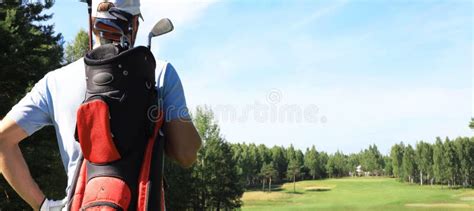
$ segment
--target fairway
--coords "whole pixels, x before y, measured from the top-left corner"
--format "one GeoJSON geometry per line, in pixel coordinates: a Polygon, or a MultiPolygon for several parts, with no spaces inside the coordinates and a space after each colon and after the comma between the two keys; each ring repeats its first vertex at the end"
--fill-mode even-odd
{"type": "Polygon", "coordinates": [[[244,203],[242,210],[319,210],[323,209],[330,210],[422,210],[474,210],[474,189],[449,189],[438,186],[421,186],[413,184],[399,183],[396,179],[376,177],[365,178],[351,178],[304,181],[296,182],[296,193],[293,193],[293,183],[287,183],[272,193],[265,193],[261,191],[251,191],[245,192],[242,199],[244,203]]]}

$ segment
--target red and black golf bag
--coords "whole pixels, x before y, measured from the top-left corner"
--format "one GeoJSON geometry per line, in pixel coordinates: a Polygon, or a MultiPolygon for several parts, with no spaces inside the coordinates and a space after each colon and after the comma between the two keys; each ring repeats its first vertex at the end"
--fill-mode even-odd
{"type": "Polygon", "coordinates": [[[107,44],[90,51],[84,57],[87,88],[85,99],[77,111],[76,139],[80,144],[83,157],[78,165],[69,195],[68,210],[75,211],[96,211],[134,210],[141,211],[148,210],[152,211],[165,209],[164,202],[164,194],[162,182],[164,140],[160,132],[163,121],[163,117],[160,102],[161,97],[155,86],[155,60],[151,52],[148,48],[141,46],[126,50],[122,49],[119,45],[107,44]]]}

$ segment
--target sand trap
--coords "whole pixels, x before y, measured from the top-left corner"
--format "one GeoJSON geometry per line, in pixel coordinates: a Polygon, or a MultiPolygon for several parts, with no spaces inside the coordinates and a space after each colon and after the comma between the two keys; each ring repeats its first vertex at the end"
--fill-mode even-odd
{"type": "Polygon", "coordinates": [[[305,190],[308,191],[328,191],[332,189],[332,187],[318,186],[309,186],[311,187],[306,187],[305,190]]]}
{"type": "Polygon", "coordinates": [[[460,200],[465,201],[474,201],[474,196],[471,196],[467,197],[461,197],[460,200]]]}
{"type": "Polygon", "coordinates": [[[272,193],[256,191],[257,192],[246,192],[243,194],[242,201],[248,201],[275,200],[279,200],[287,198],[291,197],[290,196],[289,194],[280,192],[272,192],[272,193]]]}
{"type": "Polygon", "coordinates": [[[461,198],[458,198],[462,201],[474,201],[474,191],[470,191],[463,193],[458,196],[461,198]]]}
{"type": "Polygon", "coordinates": [[[474,207],[467,204],[451,203],[412,203],[408,204],[405,204],[405,206],[410,207],[415,207],[432,208],[474,208],[474,207]]]}

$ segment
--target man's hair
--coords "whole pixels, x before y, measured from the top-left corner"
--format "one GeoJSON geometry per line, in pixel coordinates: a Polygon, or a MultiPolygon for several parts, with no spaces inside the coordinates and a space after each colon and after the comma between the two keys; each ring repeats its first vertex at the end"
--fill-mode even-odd
{"type": "Polygon", "coordinates": [[[97,8],[96,8],[98,12],[105,12],[109,10],[111,8],[116,6],[113,3],[109,2],[103,2],[99,4],[97,8]]]}
{"type": "MultiPolygon", "coordinates": [[[[102,2],[96,7],[97,12],[106,12],[108,11],[115,6],[112,2],[102,2]]],[[[135,42],[136,38],[136,34],[138,30],[139,24],[139,23],[138,19],[139,15],[134,15],[134,18],[132,19],[134,26],[134,31],[132,31],[132,39],[134,40],[131,40],[132,44],[135,42]]],[[[99,32],[93,27],[93,32],[96,37],[100,36],[99,35],[99,32]]],[[[92,23],[95,23],[97,17],[92,17],[92,23]]]]}
{"type": "MultiPolygon", "coordinates": [[[[103,2],[99,4],[97,8],[94,8],[99,12],[105,12],[109,11],[110,7],[111,8],[116,6],[112,3],[110,2],[103,2]]],[[[97,32],[93,26],[93,32],[95,36],[99,36],[98,31],[97,32]]],[[[92,23],[95,23],[96,19],[96,17],[92,17],[92,23]]]]}

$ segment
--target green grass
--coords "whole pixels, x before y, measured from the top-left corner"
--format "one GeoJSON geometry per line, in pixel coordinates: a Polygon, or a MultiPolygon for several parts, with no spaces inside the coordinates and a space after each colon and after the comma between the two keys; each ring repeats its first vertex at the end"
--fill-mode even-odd
{"type": "Polygon", "coordinates": [[[244,203],[242,210],[354,210],[431,210],[474,210],[474,189],[449,189],[438,186],[421,186],[414,184],[401,183],[392,178],[372,177],[364,177],[362,178],[350,178],[304,181],[296,183],[296,193],[293,193],[293,183],[286,183],[277,191],[270,193],[265,193],[261,191],[251,191],[245,192],[242,199],[244,203]]]}

